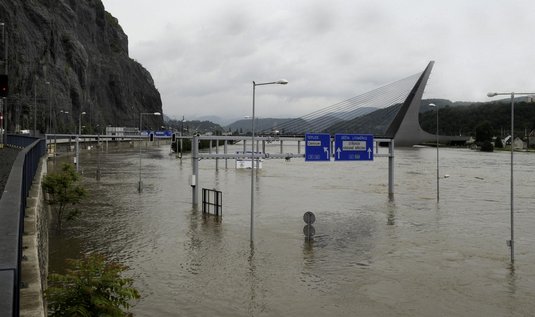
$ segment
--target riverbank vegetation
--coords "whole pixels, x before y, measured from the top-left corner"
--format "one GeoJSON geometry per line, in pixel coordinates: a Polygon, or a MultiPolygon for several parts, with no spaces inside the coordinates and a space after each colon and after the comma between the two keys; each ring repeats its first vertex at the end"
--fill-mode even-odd
{"type": "MultiPolygon", "coordinates": [[[[439,135],[462,136],[472,136],[476,139],[478,138],[476,128],[480,125],[484,123],[488,125],[492,137],[504,138],[510,134],[511,122],[511,106],[510,101],[499,101],[491,103],[475,103],[459,106],[439,105],[439,135]]],[[[527,138],[535,129],[535,102],[516,101],[515,106],[515,126],[514,137],[527,138]]],[[[423,107],[424,112],[420,113],[420,122],[422,129],[430,133],[436,133],[436,111],[427,111],[435,108],[423,107]]],[[[532,142],[535,146],[535,137],[533,136],[532,142]]]]}
{"type": "Polygon", "coordinates": [[[131,316],[127,311],[130,307],[130,300],[139,299],[140,295],[137,289],[133,287],[133,279],[120,276],[128,267],[108,260],[102,255],[96,254],[83,255],[81,259],[67,259],[68,266],[66,274],[49,274],[48,285],[45,295],[48,302],[49,316],[55,317],[64,316],[108,316],[112,317],[131,316]]]}
{"type": "Polygon", "coordinates": [[[46,200],[48,205],[52,207],[52,210],[56,219],[56,228],[58,232],[61,232],[63,220],[71,220],[75,218],[79,215],[79,210],[75,207],[83,198],[87,196],[87,191],[80,182],[81,177],[75,170],[71,164],[63,164],[60,170],[46,175],[43,180],[42,187],[45,193],[48,194],[46,200]]]}

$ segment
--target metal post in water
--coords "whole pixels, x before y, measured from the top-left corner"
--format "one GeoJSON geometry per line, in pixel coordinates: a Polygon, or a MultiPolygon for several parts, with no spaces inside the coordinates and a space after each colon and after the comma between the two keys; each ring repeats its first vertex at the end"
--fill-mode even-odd
{"type": "Polygon", "coordinates": [[[513,166],[514,166],[513,162],[514,152],[514,99],[515,94],[514,91],[511,95],[511,135],[510,142],[511,140],[511,145],[510,174],[510,233],[511,237],[509,242],[511,255],[511,264],[514,265],[514,170],[513,166]]]}
{"type": "Polygon", "coordinates": [[[391,139],[389,146],[388,167],[389,165],[388,174],[388,188],[389,198],[390,200],[394,200],[394,139],[391,139]]]}
{"type": "MultiPolygon", "coordinates": [[[[251,194],[250,192],[251,197],[250,202],[251,202],[250,211],[250,240],[251,246],[254,242],[254,179],[255,173],[254,162],[255,156],[254,158],[255,147],[254,149],[255,133],[255,94],[256,84],[253,80],[253,90],[252,111],[251,128],[252,132],[251,143],[251,194]]],[[[244,145],[245,148],[245,142],[244,145]]]]}
{"type": "Polygon", "coordinates": [[[192,149],[192,167],[193,173],[191,178],[191,182],[190,184],[192,188],[192,207],[197,209],[198,203],[198,185],[197,187],[198,182],[199,166],[198,158],[199,146],[198,141],[199,143],[198,135],[194,134],[192,138],[191,151],[192,149]]]}
{"type": "Polygon", "coordinates": [[[101,178],[100,161],[100,153],[102,149],[100,148],[102,147],[100,141],[100,134],[99,132],[97,139],[97,164],[96,179],[98,182],[101,178]]]}
{"type": "MultiPolygon", "coordinates": [[[[256,144],[256,153],[259,153],[260,152],[260,148],[259,147],[260,143],[257,139],[256,144]]],[[[260,162],[260,158],[259,158],[255,161],[256,165],[257,170],[259,167],[260,162]]]]}
{"type": "MultiPolygon", "coordinates": [[[[218,154],[219,152],[219,140],[215,140],[216,144],[215,145],[215,153],[218,154]]],[[[215,168],[217,172],[218,170],[219,160],[220,159],[216,158],[216,163],[215,168]]]]}
{"type": "MultiPolygon", "coordinates": [[[[224,154],[226,155],[228,151],[227,144],[227,140],[224,140],[224,154]]],[[[225,169],[228,169],[228,159],[225,158],[225,169]]]]}

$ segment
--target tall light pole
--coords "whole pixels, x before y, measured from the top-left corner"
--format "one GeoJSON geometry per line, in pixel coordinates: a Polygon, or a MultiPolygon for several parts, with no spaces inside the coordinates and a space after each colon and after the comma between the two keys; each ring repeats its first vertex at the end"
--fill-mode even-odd
{"type": "Polygon", "coordinates": [[[432,103],[428,105],[436,108],[436,159],[436,173],[437,181],[436,179],[437,185],[436,184],[437,189],[437,203],[439,200],[439,181],[440,177],[439,170],[439,115],[438,117],[439,108],[438,106],[432,103]]]}
{"type": "Polygon", "coordinates": [[[37,98],[37,90],[36,92],[37,86],[37,77],[35,74],[34,79],[34,99],[33,124],[33,131],[32,135],[35,137],[37,136],[36,127],[37,109],[37,102],[36,104],[37,98]]]}
{"type": "Polygon", "coordinates": [[[252,116],[251,125],[252,129],[251,146],[251,198],[250,221],[250,239],[251,245],[254,241],[254,191],[255,169],[254,162],[255,152],[254,148],[255,138],[255,94],[256,86],[277,84],[286,85],[289,81],[282,79],[274,82],[257,83],[253,80],[253,89],[252,112],[252,116]]]}
{"type": "Polygon", "coordinates": [[[151,113],[140,113],[139,131],[140,135],[139,144],[139,175],[138,188],[138,192],[141,193],[143,189],[143,186],[141,178],[141,139],[142,123],[142,119],[143,115],[152,115],[159,116],[162,114],[159,112],[155,112],[151,113]]]}
{"type": "Polygon", "coordinates": [[[510,240],[507,241],[507,245],[510,247],[511,255],[511,264],[514,265],[514,166],[514,105],[514,101],[515,95],[535,95],[535,93],[517,93],[513,92],[507,93],[490,92],[486,95],[489,97],[494,97],[500,95],[510,95],[511,101],[511,137],[510,168],[510,236],[511,234],[510,240]]]}
{"type": "MultiPolygon", "coordinates": [[[[65,130],[64,123],[64,118],[68,117],[69,113],[68,111],[60,110],[61,119],[60,123],[61,121],[61,127],[63,131],[64,131],[65,130]],[[63,116],[64,115],[66,116],[63,116]]],[[[56,134],[58,132],[56,131],[55,131],[56,134]]],[[[56,129],[57,130],[57,126],[56,129]]],[[[65,132],[63,132],[61,132],[63,133],[65,132]]]]}
{"type": "Polygon", "coordinates": [[[78,133],[76,139],[76,171],[79,172],[80,161],[79,158],[79,140],[81,133],[81,121],[82,115],[84,115],[87,113],[85,112],[81,112],[80,114],[79,112],[79,117],[78,124],[79,122],[78,128],[79,126],[78,133]]]}
{"type": "Polygon", "coordinates": [[[52,111],[50,97],[50,83],[51,82],[47,81],[44,83],[47,85],[48,95],[47,101],[49,110],[48,122],[47,127],[46,133],[51,133],[51,117],[52,111]]]}
{"type": "MultiPolygon", "coordinates": [[[[7,111],[7,98],[3,97],[0,104],[0,148],[4,147],[6,137],[5,136],[7,132],[7,124],[4,122],[7,121],[7,115],[5,114],[7,111]],[[3,116],[5,116],[5,121],[3,117],[3,116]]],[[[4,70],[4,75],[8,75],[7,49],[7,41],[5,31],[5,23],[0,21],[0,26],[2,26],[2,41],[4,48],[4,56],[3,60],[4,70]]]]}
{"type": "Polygon", "coordinates": [[[8,58],[7,60],[8,52],[8,46],[6,34],[5,29],[5,24],[4,22],[0,22],[0,26],[2,26],[2,37],[4,48],[4,57],[3,61],[5,74],[7,75],[8,73],[8,58]]]}

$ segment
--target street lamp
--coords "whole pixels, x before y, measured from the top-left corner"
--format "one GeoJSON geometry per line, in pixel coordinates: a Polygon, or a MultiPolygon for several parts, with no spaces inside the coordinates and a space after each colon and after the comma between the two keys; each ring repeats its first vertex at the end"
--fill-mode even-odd
{"type": "Polygon", "coordinates": [[[162,114],[159,112],[155,112],[151,113],[140,113],[139,133],[140,133],[139,152],[139,175],[138,188],[138,192],[141,193],[143,189],[143,186],[141,178],[141,137],[142,123],[142,119],[143,115],[152,115],[159,116],[162,114]]]}
{"type": "Polygon", "coordinates": [[[81,121],[82,115],[84,115],[87,113],[85,112],[81,112],[79,115],[79,121],[78,119],[79,127],[78,132],[76,140],[76,171],[79,172],[80,161],[79,158],[79,140],[81,133],[81,121]]]}
{"type": "Polygon", "coordinates": [[[440,177],[439,172],[439,118],[438,114],[439,108],[438,106],[432,103],[428,105],[436,108],[436,165],[437,185],[437,203],[439,200],[439,181],[440,177]]]}
{"type": "Polygon", "coordinates": [[[252,112],[251,125],[252,129],[251,146],[251,198],[250,221],[250,239],[251,245],[254,241],[254,188],[255,170],[254,161],[255,153],[254,149],[255,137],[255,96],[256,86],[277,84],[286,85],[289,81],[282,79],[274,82],[257,83],[253,80],[253,89],[252,112]]]}
{"type": "Polygon", "coordinates": [[[33,81],[34,87],[34,99],[33,124],[33,131],[32,136],[36,137],[37,136],[36,127],[37,107],[37,103],[36,105],[37,97],[37,91],[36,93],[37,85],[37,75],[34,75],[34,83],[33,81]]]}
{"type": "Polygon", "coordinates": [[[511,238],[507,242],[507,244],[510,248],[511,256],[511,264],[514,265],[514,169],[513,167],[514,159],[514,101],[515,95],[534,95],[535,93],[517,93],[513,92],[507,93],[490,92],[486,95],[489,97],[494,97],[500,95],[510,95],[511,101],[511,138],[510,169],[510,232],[511,238]]]}
{"type": "Polygon", "coordinates": [[[51,82],[47,81],[44,83],[47,85],[48,95],[47,101],[49,110],[48,122],[47,129],[47,133],[51,133],[51,120],[52,114],[50,96],[50,83],[51,82]]]}
{"type": "MultiPolygon", "coordinates": [[[[0,106],[0,148],[3,148],[6,141],[7,125],[2,118],[7,110],[7,98],[3,96],[0,106]]],[[[4,74],[8,74],[7,48],[7,41],[6,37],[5,24],[4,22],[0,22],[0,26],[2,26],[2,41],[4,48],[4,57],[2,61],[4,68],[4,74]]],[[[7,120],[7,114],[6,116],[6,122],[7,120]]]]}
{"type": "MultiPolygon", "coordinates": [[[[60,110],[61,119],[60,124],[61,122],[61,130],[62,132],[66,130],[65,127],[65,123],[64,125],[65,118],[67,118],[69,114],[69,112],[68,111],[60,110]],[[65,117],[63,116],[64,114],[65,116],[65,117]]],[[[56,125],[57,127],[57,124],[56,125]]],[[[57,134],[57,131],[56,132],[57,134]]]]}

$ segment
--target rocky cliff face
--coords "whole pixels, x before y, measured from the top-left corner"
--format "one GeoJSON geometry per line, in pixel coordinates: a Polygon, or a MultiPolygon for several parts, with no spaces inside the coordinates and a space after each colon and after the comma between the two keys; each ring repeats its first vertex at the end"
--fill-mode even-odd
{"type": "MultiPolygon", "coordinates": [[[[0,22],[4,22],[8,43],[8,68],[10,93],[7,101],[8,131],[19,129],[32,129],[36,117],[37,130],[55,132],[73,132],[78,125],[78,119],[81,112],[87,112],[81,119],[87,133],[102,132],[106,126],[120,126],[139,127],[139,112],[162,112],[161,98],[148,71],[128,56],[128,39],[115,17],[105,11],[101,0],[1,0],[0,5],[0,22]]],[[[144,128],[158,129],[162,124],[162,116],[143,116],[144,128]]]]}

